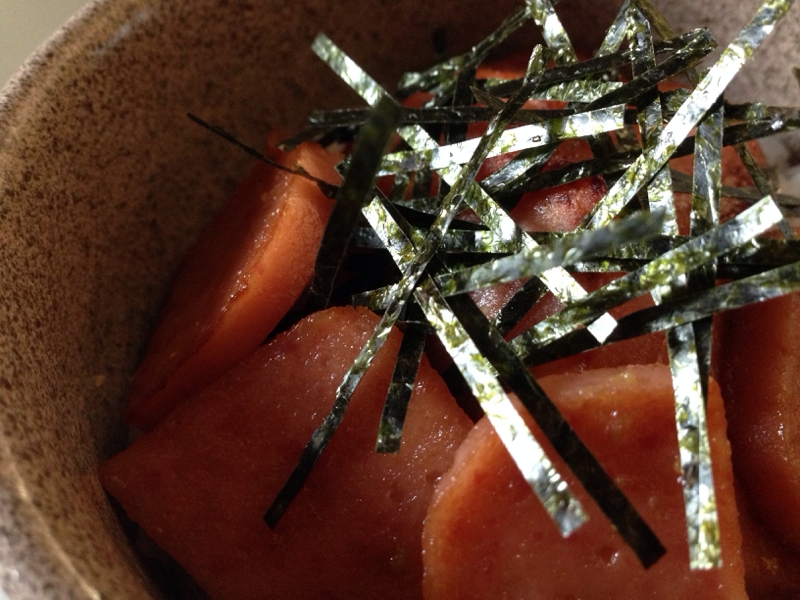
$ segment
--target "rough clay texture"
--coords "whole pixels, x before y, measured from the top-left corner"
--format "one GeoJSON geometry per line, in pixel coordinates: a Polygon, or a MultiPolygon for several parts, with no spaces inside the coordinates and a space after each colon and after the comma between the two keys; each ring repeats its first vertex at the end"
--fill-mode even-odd
{"type": "MultiPolygon", "coordinates": [[[[94,475],[97,463],[125,443],[119,416],[120,403],[170,279],[188,245],[249,166],[247,157],[188,121],[187,111],[224,126],[255,146],[260,145],[270,127],[295,128],[311,108],[361,105],[308,49],[316,32],[324,31],[389,88],[401,70],[425,67],[444,46],[448,53],[462,51],[493,28],[516,2],[344,0],[265,1],[241,0],[108,0],[91,3],[32,58],[0,94],[0,591],[14,598],[146,598],[155,595],[94,475]]],[[[759,91],[760,100],[787,104],[797,95],[788,68],[799,63],[795,44],[800,20],[794,11],[758,54],[760,67],[750,68],[740,84],[759,91]]],[[[725,0],[712,3],[662,2],[678,30],[714,21],[720,40],[726,43],[755,11],[756,1],[725,0]]],[[[617,2],[566,0],[557,7],[571,33],[585,30],[584,46],[598,39],[617,2]]]]}

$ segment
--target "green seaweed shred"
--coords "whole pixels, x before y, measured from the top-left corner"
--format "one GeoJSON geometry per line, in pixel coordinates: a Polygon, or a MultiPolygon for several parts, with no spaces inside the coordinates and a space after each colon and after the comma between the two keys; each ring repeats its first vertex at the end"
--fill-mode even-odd
{"type": "Polygon", "coordinates": [[[400,448],[404,423],[413,388],[409,383],[415,381],[425,345],[425,341],[429,328],[426,324],[410,323],[406,325],[402,342],[382,413],[376,445],[376,451],[382,453],[397,453],[400,448]]]}
{"type": "MultiPolygon", "coordinates": [[[[433,281],[427,277],[415,291],[416,299],[429,322],[452,357],[466,384],[495,428],[521,472],[563,534],[567,535],[583,523],[586,517],[581,505],[568,489],[559,473],[520,416],[503,390],[492,366],[477,349],[461,323],[452,312],[433,281]]],[[[404,269],[406,263],[413,259],[414,244],[404,235],[407,228],[381,201],[373,201],[363,212],[386,245],[400,269],[404,269]]]]}
{"type": "Polygon", "coordinates": [[[321,310],[328,307],[332,290],[350,241],[357,225],[357,217],[371,190],[380,164],[380,159],[399,120],[399,112],[396,104],[387,99],[377,105],[372,115],[361,129],[357,143],[351,156],[350,164],[336,198],[336,202],[329,218],[318,252],[306,307],[309,312],[321,310]]]}
{"type": "Polygon", "coordinates": [[[654,259],[636,271],[629,273],[565,307],[562,311],[541,321],[530,330],[516,337],[512,342],[518,354],[524,357],[532,349],[568,333],[578,327],[592,321],[609,308],[620,304],[644,293],[650,292],[673,281],[691,271],[706,264],[717,256],[749,241],[780,221],[783,216],[770,196],[761,201],[724,224],[688,241],[682,245],[654,259]]]}
{"type": "MultiPolygon", "coordinates": [[[[793,3],[789,0],[768,0],[701,79],[694,67],[717,46],[707,28],[677,34],[649,0],[625,0],[592,59],[579,60],[551,0],[528,0],[467,52],[401,79],[394,98],[322,33],[311,49],[371,107],[312,113],[308,129],[284,142],[288,147],[310,139],[345,139],[356,131],[356,148],[345,163],[349,173],[340,187],[318,182],[325,193],[340,199],[325,233],[307,303],[308,310],[327,307],[348,252],[372,252],[398,267],[398,277],[357,291],[350,300],[382,313],[381,320],[339,386],[331,410],[304,449],[295,470],[264,518],[274,528],[343,418],[351,395],[393,326],[404,319],[405,336],[378,428],[376,450],[395,453],[400,448],[404,419],[427,333],[435,332],[452,357],[459,382],[477,399],[519,468],[564,536],[583,524],[587,515],[514,407],[505,388],[515,392],[550,442],[646,567],[655,562],[665,550],[539,388],[526,368],[655,331],[666,331],[672,377],[691,569],[709,569],[721,565],[719,526],[705,419],[713,314],[800,290],[800,248],[785,217],[800,215],[800,198],[777,193],[744,142],[800,127],[800,109],[755,103],[736,105],[723,100],[725,87],[793,3]],[[528,192],[544,191],[590,177],[606,182],[608,191],[575,232],[526,232],[508,214],[528,192]],[[508,81],[475,78],[476,68],[509,36],[530,20],[539,28],[546,46],[533,49],[524,78],[508,81]],[[481,313],[466,293],[519,279],[519,289],[491,320],[481,313]],[[548,289],[563,303],[563,308],[507,343],[504,339],[548,289]],[[721,185],[721,151],[733,145],[754,181],[752,188],[721,185]],[[552,155],[565,139],[586,139],[593,157],[553,168],[552,155]],[[573,272],[620,273],[624,275],[590,294],[576,283],[573,272]],[[608,311],[645,292],[653,295],[657,305],[614,320],[608,311]],[[679,235],[675,194],[690,194],[689,235],[679,235]],[[721,224],[722,198],[739,200],[750,207],[721,224]],[[668,160],[693,154],[695,168],[690,176],[669,167],[668,160]],[[509,159],[478,183],[477,176],[486,159],[505,156],[509,159]],[[421,108],[400,107],[399,100],[419,91],[431,95],[421,108]],[[692,87],[662,92],[657,86],[678,75],[692,87]],[[484,135],[467,140],[468,124],[488,123],[484,135]],[[396,128],[402,142],[385,155],[387,136],[396,128]],[[785,239],[767,239],[761,235],[776,225],[785,239]],[[545,108],[524,105],[530,99],[550,102],[545,108]],[[628,67],[632,77],[624,83],[617,74],[628,67]],[[385,185],[372,188],[376,172],[385,185]]],[[[226,131],[194,119],[262,160],[226,131]]]]}
{"type": "Polygon", "coordinates": [[[755,16],[726,49],[664,128],[655,145],[643,153],[629,168],[618,182],[587,216],[584,225],[590,227],[602,225],[610,221],[653,175],[665,165],[679,144],[697,124],[705,113],[710,109],[736,74],[781,17],[785,15],[791,5],[791,0],[771,0],[762,5],[755,16]]]}

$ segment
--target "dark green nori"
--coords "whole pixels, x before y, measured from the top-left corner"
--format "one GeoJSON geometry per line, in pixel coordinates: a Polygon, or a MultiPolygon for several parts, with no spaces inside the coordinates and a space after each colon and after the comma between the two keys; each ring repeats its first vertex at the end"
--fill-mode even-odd
{"type": "MultiPolygon", "coordinates": [[[[378,103],[373,115],[364,126],[352,156],[351,166],[344,179],[320,246],[314,278],[310,287],[310,295],[306,306],[306,310],[319,310],[327,307],[334,281],[349,241],[357,225],[357,217],[373,186],[381,157],[395,128],[399,114],[393,101],[388,99],[378,103]]],[[[315,432],[303,451],[293,472],[265,514],[264,519],[273,529],[293,499],[302,488],[312,469],[343,417],[352,390],[346,390],[344,394],[339,394],[330,414],[315,432]]]]}
{"type": "Polygon", "coordinates": [[[781,216],[772,199],[768,197],[724,224],[697,237],[651,261],[638,270],[627,274],[583,298],[575,301],[560,312],[540,322],[531,329],[513,340],[514,349],[523,357],[531,350],[599,317],[603,312],[637,296],[667,284],[755,237],[779,221],[781,216]]]}
{"type": "MultiPolygon", "coordinates": [[[[353,216],[348,236],[331,236],[341,257],[351,236],[351,248],[393,259],[403,276],[396,283],[371,287],[356,299],[386,313],[339,387],[333,409],[309,442],[294,473],[265,517],[272,527],[296,493],[345,412],[348,400],[394,322],[413,314],[384,411],[377,450],[394,452],[399,444],[404,413],[428,324],[457,352],[459,342],[479,346],[475,357],[455,359],[463,382],[489,410],[479,386],[483,381],[500,396],[505,394],[493,379],[492,370],[527,403],[551,442],[574,460],[569,464],[580,478],[599,468],[574,436],[559,437],[559,416],[522,364],[536,364],[655,330],[667,330],[678,413],[702,419],[709,364],[712,313],[800,289],[797,243],[752,238],[783,218],[769,195],[769,182],[742,142],[800,126],[800,110],[756,104],[732,105],[718,100],[726,84],[789,6],[791,0],[768,0],[701,82],[693,67],[716,43],[702,28],[678,37],[648,0],[626,0],[595,58],[579,62],[549,0],[531,0],[471,51],[402,80],[399,96],[423,90],[433,98],[421,109],[399,108],[375,82],[323,35],[314,42],[314,51],[373,107],[382,98],[391,105],[409,156],[408,173],[397,167],[388,200],[378,193],[363,213],[375,230],[367,233],[353,216]],[[586,227],[604,227],[618,216],[661,205],[674,215],[672,192],[692,193],[690,237],[678,236],[675,218],[670,219],[658,239],[581,254],[573,235],[524,233],[507,213],[526,191],[544,189],[590,176],[604,176],[611,190],[586,219],[586,227]],[[587,135],[594,157],[559,169],[543,170],[557,144],[524,150],[477,185],[473,178],[509,124],[546,122],[570,116],[587,120],[598,129],[587,135]],[[561,266],[529,279],[490,323],[462,291],[477,286],[482,272],[504,277],[525,276],[538,271],[513,265],[525,258],[545,256],[554,249],[570,248],[574,271],[627,271],[623,277],[588,296],[561,266]],[[491,49],[530,18],[539,25],[556,65],[545,69],[541,54],[533,56],[526,79],[502,83],[475,80],[475,69],[491,49]],[[510,343],[502,340],[548,287],[558,294],[566,308],[510,343]],[[720,186],[720,147],[734,144],[757,185],[754,189],[720,186]],[[491,122],[475,151],[453,160],[438,143],[464,140],[467,123],[491,122]],[[605,311],[646,290],[660,298],[659,305],[614,322],[605,311]],[[589,109],[629,103],[615,136],[600,135],[602,118],[588,116],[589,109]],[[720,195],[757,203],[724,225],[718,224],[720,195]],[[521,110],[530,95],[573,100],[565,109],[521,110]],[[693,178],[667,168],[668,159],[695,152],[693,178]],[[682,73],[697,90],[658,91],[656,86],[666,78],[682,73]],[[633,79],[624,85],[612,81],[617,69],[632,63],[633,79]],[[481,223],[475,227],[455,218],[466,206],[473,209],[481,223]],[[423,158],[439,152],[446,160],[432,168],[423,158]],[[744,278],[715,287],[715,275],[744,278]],[[488,107],[468,107],[472,93],[488,107]],[[631,125],[638,115],[644,144],[631,125]],[[652,41],[651,26],[664,41],[652,41]],[[626,36],[631,49],[618,51],[626,36]]],[[[664,551],[621,494],[603,488],[611,482],[600,475],[586,485],[646,566],[664,551]]],[[[686,486],[685,497],[692,568],[715,567],[718,553],[716,520],[689,515],[699,501],[698,489],[686,486]],[[702,541],[697,530],[708,525],[710,537],[702,541]]],[[[584,516],[574,500],[555,492],[551,481],[526,477],[563,533],[580,525],[584,516]]],[[[346,133],[365,121],[367,110],[315,112],[306,138],[346,133]]],[[[703,425],[677,419],[683,468],[710,471],[710,464],[682,433],[703,425]]],[[[325,307],[341,260],[318,267],[310,307],[325,307]]],[[[532,459],[520,456],[511,437],[502,439],[522,470],[532,459]]],[[[351,214],[362,209],[371,185],[364,178],[351,214]]],[[[784,207],[800,206],[800,198],[776,196],[784,207]]]]}
{"type": "Polygon", "coordinates": [[[546,291],[546,287],[539,277],[531,277],[522,286],[498,312],[493,319],[492,323],[500,334],[504,336],[511,332],[514,328],[539,300],[546,291]]]}
{"type": "MultiPolygon", "coordinates": [[[[724,106],[720,102],[698,125],[695,141],[694,170],[692,192],[692,208],[690,216],[690,236],[701,235],[719,224],[720,205],[724,106]]],[[[697,355],[700,372],[700,382],[703,398],[707,398],[708,390],[708,382],[711,366],[711,352],[712,322],[710,317],[693,323],[697,355]]],[[[717,276],[717,261],[710,261],[708,264],[688,274],[687,291],[697,291],[713,287],[717,276]]]]}
{"type": "MultiPolygon", "coordinates": [[[[748,147],[745,143],[737,143],[734,147],[741,160],[754,182],[759,192],[763,195],[774,195],[771,186],[763,169],[758,163],[748,147]]],[[[794,239],[794,234],[791,227],[785,219],[782,219],[778,226],[785,239],[794,239]]]]}
{"type": "Polygon", "coordinates": [[[388,98],[378,104],[373,113],[361,129],[356,145],[351,156],[350,165],[337,195],[336,202],[327,223],[317,256],[314,273],[306,306],[308,313],[327,308],[336,278],[351,238],[357,227],[359,212],[366,202],[373,186],[383,153],[397,126],[399,115],[396,104],[388,98]]]}
{"type": "MultiPolygon", "coordinates": [[[[470,395],[486,410],[486,416],[492,421],[502,439],[511,444],[509,451],[533,489],[565,535],[582,523],[585,518],[582,508],[570,491],[562,486],[563,481],[557,470],[548,468],[536,468],[532,462],[549,461],[541,448],[529,432],[522,431],[523,423],[496,380],[489,366],[476,350],[463,352],[470,343],[466,332],[450,310],[430,277],[423,276],[423,280],[414,292],[420,308],[443,343],[453,355],[455,365],[461,374],[456,381],[465,384],[470,391],[470,395]],[[495,397],[498,393],[503,396],[503,401],[498,403],[495,397]],[[537,456],[519,452],[524,448],[537,456]]],[[[408,236],[409,226],[389,203],[373,201],[364,211],[365,215],[392,254],[399,268],[404,269],[413,255],[413,245],[408,236]]],[[[437,271],[441,271],[442,267],[434,257],[430,265],[437,271]]]]}
{"type": "Polygon", "coordinates": [[[653,532],[576,434],[503,337],[487,320],[471,299],[465,295],[457,295],[446,300],[481,352],[497,371],[500,378],[517,396],[559,454],[565,461],[586,490],[610,520],[645,568],[652,566],[666,551],[653,532]]]}
{"type": "Polygon", "coordinates": [[[506,18],[497,29],[466,53],[448,60],[433,67],[422,73],[407,73],[399,82],[397,93],[398,98],[404,98],[417,91],[426,91],[440,97],[450,97],[450,90],[459,71],[473,69],[483,62],[490,51],[526,22],[529,18],[528,9],[522,6],[506,18]]]}
{"type": "Polygon", "coordinates": [[[401,443],[402,433],[408,406],[414,388],[413,383],[416,379],[426,340],[430,327],[426,324],[410,323],[406,325],[395,368],[385,402],[381,417],[376,445],[376,451],[382,453],[394,453],[399,451],[401,443]]]}
{"type": "Polygon", "coordinates": [[[642,94],[656,87],[660,82],[684,71],[697,64],[716,47],[716,41],[707,29],[699,29],[685,47],[677,51],[661,63],[648,69],[619,88],[586,106],[585,110],[590,110],[618,104],[632,102],[642,94]]]}
{"type": "Polygon", "coordinates": [[[312,176],[300,167],[287,167],[268,157],[254,148],[242,142],[232,134],[223,128],[209,123],[197,116],[191,113],[186,114],[191,120],[241,149],[251,156],[262,162],[280,170],[299,176],[306,178],[316,183],[322,192],[329,197],[334,197],[338,192],[338,187],[318,178],[312,176]]]}

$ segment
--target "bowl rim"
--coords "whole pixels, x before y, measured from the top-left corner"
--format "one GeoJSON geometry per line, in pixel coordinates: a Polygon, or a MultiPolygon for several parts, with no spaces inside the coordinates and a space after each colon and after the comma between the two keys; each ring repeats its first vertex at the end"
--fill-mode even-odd
{"type": "MultiPolygon", "coordinates": [[[[14,523],[0,534],[0,541],[5,546],[0,557],[0,600],[15,598],[46,598],[52,593],[97,600],[103,595],[78,568],[76,558],[70,554],[30,492],[28,482],[17,466],[12,442],[6,432],[0,431],[0,499],[10,505],[2,512],[13,516],[14,523]],[[38,574],[44,579],[35,581],[24,576],[31,564],[37,565],[38,574]],[[4,587],[3,580],[8,579],[19,583],[20,596],[4,587]],[[59,586],[55,592],[44,590],[52,582],[59,586]]],[[[15,156],[19,142],[16,135],[30,125],[31,102],[38,107],[37,95],[48,88],[60,70],[98,40],[97,31],[109,31],[113,23],[112,15],[126,6],[152,5],[155,0],[88,0],[34,49],[0,89],[0,184],[6,178],[5,157],[15,156]]],[[[7,264],[0,265],[0,273],[7,271],[7,264]]]]}
{"type": "MultiPolygon", "coordinates": [[[[79,35],[80,29],[89,26],[89,20],[98,16],[102,11],[111,9],[113,3],[121,0],[90,0],[82,6],[34,49],[0,89],[0,132],[6,128],[21,108],[21,104],[37,85],[43,74],[56,67],[60,60],[68,58],[60,52],[65,46],[86,44],[86,38],[79,35]]],[[[0,152],[7,152],[7,147],[1,147],[0,152]]]]}

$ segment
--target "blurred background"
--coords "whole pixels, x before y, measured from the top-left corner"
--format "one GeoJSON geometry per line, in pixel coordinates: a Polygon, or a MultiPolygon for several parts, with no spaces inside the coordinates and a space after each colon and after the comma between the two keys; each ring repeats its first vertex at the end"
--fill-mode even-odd
{"type": "Polygon", "coordinates": [[[53,32],[74,13],[89,0],[0,0],[0,87],[4,84],[31,53],[53,32]]]}

